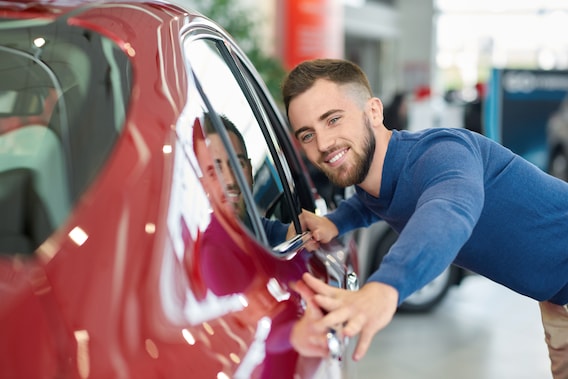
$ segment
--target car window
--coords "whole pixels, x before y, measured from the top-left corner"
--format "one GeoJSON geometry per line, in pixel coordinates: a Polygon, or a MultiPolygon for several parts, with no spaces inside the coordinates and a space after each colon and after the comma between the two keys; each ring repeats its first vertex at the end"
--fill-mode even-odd
{"type": "Polygon", "coordinates": [[[0,221],[0,253],[31,253],[66,220],[74,205],[98,174],[109,155],[123,127],[127,103],[130,95],[131,66],[128,57],[114,42],[92,31],[68,24],[64,21],[23,20],[0,22],[0,213],[4,221],[0,221]]]}
{"type": "Polygon", "coordinates": [[[267,126],[265,110],[261,108],[259,100],[237,69],[234,58],[221,40],[204,38],[194,39],[189,38],[184,45],[186,57],[206,97],[210,102],[209,118],[212,125],[204,124],[211,149],[217,149],[219,139],[223,140],[226,152],[213,152],[216,157],[222,155],[221,160],[216,159],[218,173],[224,182],[228,197],[233,199],[243,222],[257,237],[273,246],[283,241],[281,232],[279,238],[274,238],[269,225],[276,223],[287,225],[295,219],[299,206],[290,201],[294,183],[289,179],[289,172],[274,134],[267,126]],[[236,158],[232,166],[229,156],[234,153],[236,158]],[[263,227],[258,229],[253,226],[258,224],[259,218],[263,227]],[[231,128],[236,128],[238,133],[231,132],[231,128]]]}
{"type": "MultiPolygon", "coordinates": [[[[250,69],[251,65],[245,60],[239,60],[242,66],[243,73],[246,81],[255,92],[257,97],[261,103],[268,119],[266,126],[271,136],[275,137],[281,147],[278,151],[279,158],[281,162],[287,162],[283,165],[283,173],[288,183],[295,183],[290,188],[293,194],[297,209],[305,209],[322,214],[326,213],[327,205],[316,200],[316,190],[308,174],[307,167],[302,163],[298,148],[294,144],[286,130],[286,123],[283,118],[282,114],[272,98],[268,95],[268,91],[263,85],[262,80],[255,71],[250,69]],[[316,210],[316,202],[320,204],[316,210]]],[[[278,203],[273,205],[274,212],[287,212],[283,209],[279,211],[280,208],[286,208],[284,200],[278,203]]]]}

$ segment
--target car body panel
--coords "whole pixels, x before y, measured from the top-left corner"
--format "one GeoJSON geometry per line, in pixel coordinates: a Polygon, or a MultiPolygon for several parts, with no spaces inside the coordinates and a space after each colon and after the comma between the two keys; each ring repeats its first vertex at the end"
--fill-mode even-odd
{"type": "MultiPolygon", "coordinates": [[[[84,3],[69,1],[19,4],[0,2],[0,18],[27,19],[28,28],[58,19],[62,31],[79,27],[89,44],[96,38],[109,40],[118,48],[109,52],[111,44],[103,42],[99,54],[108,60],[110,68],[97,77],[101,85],[121,79],[112,76],[117,64],[132,68],[132,76],[121,88],[130,88],[130,93],[109,93],[107,102],[94,98],[73,121],[98,118],[110,106],[125,109],[115,115],[116,138],[106,142],[107,151],[91,164],[93,173],[79,170],[81,159],[92,156],[103,129],[71,137],[82,140],[81,150],[67,152],[73,157],[68,180],[72,183],[52,232],[32,250],[19,255],[6,250],[0,260],[0,377],[109,377],[292,378],[339,377],[341,369],[335,361],[300,358],[287,341],[291,327],[303,309],[298,295],[289,289],[289,283],[299,279],[307,269],[329,280],[324,260],[339,254],[353,254],[353,245],[312,254],[302,248],[286,259],[279,259],[244,227],[226,205],[211,196],[221,185],[218,179],[205,180],[199,162],[210,157],[197,156],[195,148],[203,125],[181,117],[191,102],[188,73],[178,39],[192,27],[207,27],[227,39],[223,31],[201,16],[161,2],[84,3]],[[121,50],[123,58],[110,57],[121,50]]],[[[0,154],[9,152],[20,131],[7,128],[0,132],[0,154]]],[[[33,169],[41,173],[58,161],[38,158],[33,169]]],[[[96,60],[78,54],[72,57],[79,66],[96,60]]],[[[24,126],[21,130],[47,129],[47,125],[24,126]]],[[[48,177],[47,183],[57,189],[55,176],[48,177]]],[[[277,128],[284,138],[282,121],[277,128]]],[[[68,91],[64,82],[59,94],[68,91]]],[[[77,96],[82,94],[79,79],[77,96]]],[[[108,86],[109,91],[121,86],[108,86]]],[[[334,280],[343,285],[341,277],[334,280]]]]}

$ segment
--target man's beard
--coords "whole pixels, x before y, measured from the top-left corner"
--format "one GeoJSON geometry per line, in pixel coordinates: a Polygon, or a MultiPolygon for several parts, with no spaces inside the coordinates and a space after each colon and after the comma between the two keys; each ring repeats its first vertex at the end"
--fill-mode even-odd
{"type": "Polygon", "coordinates": [[[364,181],[368,174],[374,155],[376,144],[376,140],[371,127],[370,121],[366,115],[363,115],[367,134],[364,140],[362,154],[357,154],[352,148],[350,151],[355,154],[354,169],[350,172],[346,172],[347,168],[340,168],[332,170],[324,169],[323,171],[332,183],[340,187],[347,187],[352,185],[359,184],[364,181]]]}

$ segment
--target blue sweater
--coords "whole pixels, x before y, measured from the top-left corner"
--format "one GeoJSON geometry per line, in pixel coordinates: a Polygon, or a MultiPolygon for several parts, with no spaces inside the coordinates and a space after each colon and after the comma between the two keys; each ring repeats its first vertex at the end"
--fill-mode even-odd
{"type": "Polygon", "coordinates": [[[289,225],[283,223],[276,219],[272,220],[262,217],[261,220],[270,246],[273,247],[285,241],[289,225]]]}
{"type": "Polygon", "coordinates": [[[342,202],[335,211],[327,215],[342,234],[352,229],[367,226],[382,219],[392,226],[400,236],[385,257],[379,269],[368,279],[388,284],[399,290],[399,302],[432,280],[452,263],[487,277],[515,291],[540,301],[547,300],[557,304],[568,304],[568,184],[545,173],[527,161],[500,145],[478,134],[462,129],[431,129],[419,132],[394,131],[386,153],[379,198],[374,197],[357,187],[356,195],[342,202]]]}

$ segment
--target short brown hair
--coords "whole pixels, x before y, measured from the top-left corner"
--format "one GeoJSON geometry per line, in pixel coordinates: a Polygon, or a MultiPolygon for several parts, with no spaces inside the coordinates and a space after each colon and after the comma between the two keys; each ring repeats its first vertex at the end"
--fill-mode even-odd
{"type": "MultiPolygon", "coordinates": [[[[233,134],[237,137],[242,149],[245,156],[248,160],[248,154],[247,149],[244,138],[242,134],[232,121],[225,115],[221,114],[219,117],[223,123],[223,124],[228,132],[233,134]]],[[[205,130],[207,134],[218,134],[218,133],[214,126],[209,113],[205,113],[204,118],[205,130]]]]}
{"type": "Polygon", "coordinates": [[[282,94],[287,115],[290,103],[296,96],[300,95],[311,88],[317,79],[325,79],[338,84],[355,84],[364,89],[371,98],[372,91],[367,77],[360,67],[354,63],[347,60],[335,59],[315,59],[302,62],[295,67],[287,76],[284,80],[282,87],[282,94]]]}

